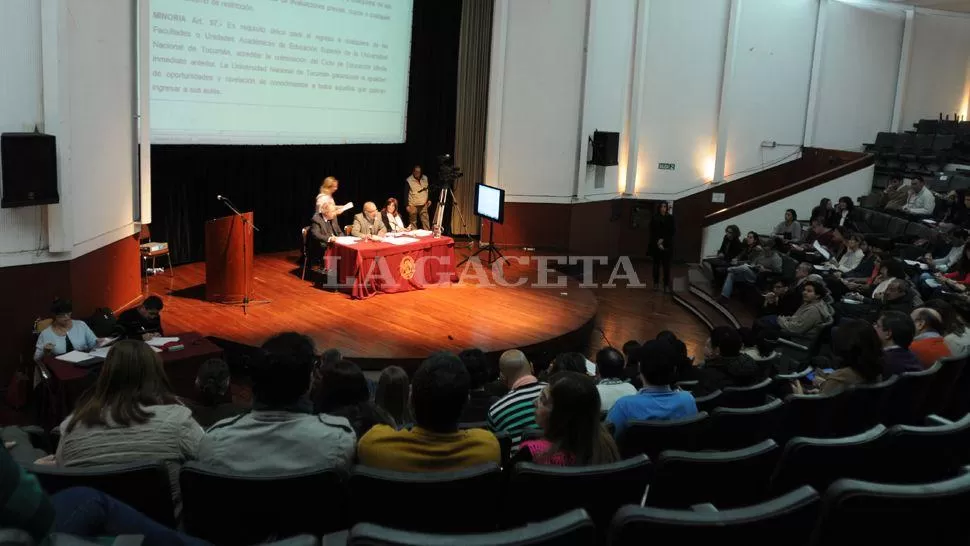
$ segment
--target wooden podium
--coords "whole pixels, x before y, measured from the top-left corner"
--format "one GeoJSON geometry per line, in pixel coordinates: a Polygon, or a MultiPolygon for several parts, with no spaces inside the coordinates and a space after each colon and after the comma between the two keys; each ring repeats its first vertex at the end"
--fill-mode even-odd
{"type": "Polygon", "coordinates": [[[253,299],[253,235],[252,230],[253,212],[242,213],[245,223],[239,215],[232,215],[207,221],[205,227],[206,283],[206,300],[224,303],[245,303],[253,299]]]}

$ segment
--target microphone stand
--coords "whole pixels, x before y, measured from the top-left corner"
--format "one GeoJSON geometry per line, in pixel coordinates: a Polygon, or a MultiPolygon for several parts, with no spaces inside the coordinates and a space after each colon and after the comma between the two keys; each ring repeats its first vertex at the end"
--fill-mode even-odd
{"type": "MultiPolygon", "coordinates": [[[[243,309],[244,315],[248,315],[248,305],[251,303],[270,303],[270,300],[255,300],[251,301],[250,298],[252,292],[251,281],[251,276],[248,267],[247,238],[244,233],[243,240],[243,258],[244,262],[245,292],[241,304],[243,309]]],[[[251,222],[232,203],[228,198],[219,195],[218,199],[238,217],[242,222],[245,229],[251,229],[257,232],[261,230],[251,222]]]]}

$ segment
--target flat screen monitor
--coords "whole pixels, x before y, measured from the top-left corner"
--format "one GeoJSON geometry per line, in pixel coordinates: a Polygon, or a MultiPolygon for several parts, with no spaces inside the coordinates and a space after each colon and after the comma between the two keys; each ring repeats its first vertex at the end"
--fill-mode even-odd
{"type": "Polygon", "coordinates": [[[505,190],[483,184],[477,184],[475,198],[475,211],[478,216],[491,220],[497,223],[502,224],[504,220],[504,206],[505,190]]]}

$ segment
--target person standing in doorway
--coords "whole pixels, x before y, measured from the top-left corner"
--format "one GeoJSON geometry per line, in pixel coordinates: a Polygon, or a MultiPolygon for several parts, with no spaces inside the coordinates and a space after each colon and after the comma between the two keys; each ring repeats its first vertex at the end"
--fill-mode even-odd
{"type": "Polygon", "coordinates": [[[672,292],[672,281],[670,275],[670,270],[675,230],[674,218],[670,211],[668,202],[661,202],[651,219],[650,226],[650,238],[649,251],[653,261],[653,290],[658,290],[660,286],[660,275],[662,267],[663,279],[663,288],[665,292],[672,292]]]}
{"type": "Polygon", "coordinates": [[[429,184],[427,176],[423,175],[421,165],[415,165],[410,176],[407,178],[408,190],[408,205],[407,210],[410,216],[409,220],[413,224],[425,230],[430,230],[429,207],[429,184]]]}

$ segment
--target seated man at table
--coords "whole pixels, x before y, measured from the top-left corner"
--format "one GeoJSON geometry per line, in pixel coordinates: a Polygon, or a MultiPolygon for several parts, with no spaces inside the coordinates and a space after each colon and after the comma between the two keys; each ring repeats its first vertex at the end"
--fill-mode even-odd
{"type": "Polygon", "coordinates": [[[352,231],[353,236],[367,239],[379,237],[383,237],[387,231],[383,223],[380,218],[376,205],[372,202],[366,202],[363,207],[363,212],[359,213],[355,216],[352,231]]]}
{"type": "Polygon", "coordinates": [[[163,335],[160,314],[163,308],[163,303],[160,297],[153,295],[148,297],[137,307],[126,310],[118,316],[118,325],[123,329],[125,337],[129,339],[139,339],[147,341],[155,337],[163,335]]]}
{"type": "Polygon", "coordinates": [[[211,427],[199,445],[198,460],[211,466],[236,472],[278,472],[325,468],[349,470],[355,455],[356,436],[350,422],[344,417],[313,413],[313,407],[307,395],[310,387],[312,372],[317,359],[314,343],[306,336],[292,331],[275,335],[262,345],[262,357],[257,359],[251,368],[253,407],[251,412],[220,421],[211,427]]]}
{"type": "Polygon", "coordinates": [[[322,211],[315,213],[311,221],[310,232],[312,236],[320,245],[324,247],[335,238],[341,236],[343,232],[337,221],[338,209],[331,201],[324,204],[322,211]]]}

